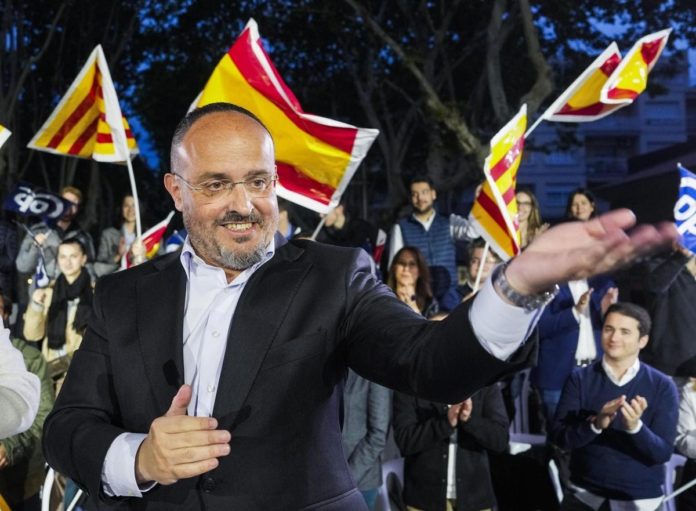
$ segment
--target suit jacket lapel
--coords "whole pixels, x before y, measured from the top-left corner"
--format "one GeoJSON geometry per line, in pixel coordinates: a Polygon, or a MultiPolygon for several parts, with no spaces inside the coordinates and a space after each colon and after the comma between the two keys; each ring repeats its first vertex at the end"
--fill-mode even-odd
{"type": "Polygon", "coordinates": [[[143,358],[152,390],[153,390],[160,413],[166,412],[169,408],[172,399],[183,382],[183,319],[186,288],[186,276],[177,256],[154,265],[161,270],[145,276],[137,281],[137,329],[143,358]]]}
{"type": "Polygon", "coordinates": [[[260,267],[247,283],[235,311],[229,332],[213,413],[225,426],[231,429],[248,416],[249,410],[242,411],[242,407],[265,356],[274,339],[290,305],[311,265],[307,263],[299,263],[295,260],[302,254],[303,249],[289,243],[277,250],[272,260],[260,267]]]}

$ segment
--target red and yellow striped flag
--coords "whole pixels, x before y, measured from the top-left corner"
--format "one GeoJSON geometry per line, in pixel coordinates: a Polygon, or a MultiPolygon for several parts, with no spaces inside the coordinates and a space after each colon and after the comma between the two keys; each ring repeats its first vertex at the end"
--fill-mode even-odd
{"type": "Polygon", "coordinates": [[[1,125],[0,126],[0,147],[2,147],[9,138],[11,136],[12,132],[8,129],[1,125]]]}
{"type": "Polygon", "coordinates": [[[601,100],[601,92],[607,81],[622,60],[616,43],[612,42],[583,72],[554,102],[542,115],[545,120],[560,122],[587,122],[599,119],[626,105],[605,104],[601,100]]]}
{"type": "Polygon", "coordinates": [[[672,29],[666,29],[643,37],[637,41],[608,79],[601,92],[601,100],[605,103],[609,104],[624,105],[632,103],[637,96],[644,91],[647,85],[647,78],[667,43],[672,29]]]}
{"type": "Polygon", "coordinates": [[[327,213],[337,205],[343,192],[378,134],[378,130],[359,128],[337,121],[304,112],[298,100],[285,83],[263,48],[256,22],[251,18],[242,33],[216,67],[202,92],[194,102],[193,107],[199,107],[216,102],[226,102],[236,104],[254,113],[269,129],[274,139],[279,178],[278,195],[320,213],[327,213]]]}
{"type": "Polygon", "coordinates": [[[515,196],[517,172],[522,158],[527,120],[526,105],[523,105],[517,115],[504,126],[490,141],[491,153],[486,159],[484,167],[485,181],[475,201],[470,214],[470,219],[476,229],[498,255],[505,261],[515,256],[520,250],[520,235],[517,217],[518,210],[515,196]]]}
{"type": "Polygon", "coordinates": [[[631,49],[623,60],[616,44],[612,43],[554,102],[542,115],[543,120],[559,122],[588,122],[600,119],[627,105],[631,104],[638,95],[645,90],[648,76],[667,43],[671,29],[667,29],[642,37],[631,49]]]}
{"type": "Polygon", "coordinates": [[[78,75],[53,112],[28,145],[29,148],[64,155],[95,159],[104,162],[125,162],[127,155],[122,141],[126,141],[130,156],[138,153],[137,145],[127,122],[121,111],[102,48],[99,44],[92,52],[78,75]]]}

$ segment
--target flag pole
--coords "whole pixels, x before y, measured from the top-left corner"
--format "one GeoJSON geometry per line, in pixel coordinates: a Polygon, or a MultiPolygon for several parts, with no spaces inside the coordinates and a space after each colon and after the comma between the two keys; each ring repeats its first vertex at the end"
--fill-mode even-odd
{"type": "Polygon", "coordinates": [[[326,221],[327,215],[324,215],[321,219],[318,225],[314,231],[310,239],[313,241],[316,241],[316,239],[319,233],[323,227],[326,221]]]}
{"type": "Polygon", "coordinates": [[[142,230],[140,212],[139,201],[133,168],[130,156],[130,152],[128,151],[127,142],[125,143],[126,149],[126,162],[128,170],[130,184],[135,206],[136,234],[137,239],[141,240],[142,236],[142,230]]]}
{"type": "Polygon", "coordinates": [[[529,136],[544,119],[544,116],[548,110],[548,109],[540,116],[539,116],[532,126],[527,130],[524,136],[526,140],[529,136]]]}
{"type": "Polygon", "coordinates": [[[488,241],[486,241],[483,250],[477,273],[473,291],[474,293],[478,291],[480,286],[480,283],[485,262],[487,258],[490,245],[488,241]]]}

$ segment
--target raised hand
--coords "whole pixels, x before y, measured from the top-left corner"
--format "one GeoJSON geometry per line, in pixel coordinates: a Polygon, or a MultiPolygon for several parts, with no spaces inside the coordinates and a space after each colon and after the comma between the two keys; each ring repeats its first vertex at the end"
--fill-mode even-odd
{"type": "Polygon", "coordinates": [[[623,418],[625,429],[629,431],[634,430],[638,427],[641,417],[648,405],[647,401],[643,396],[636,395],[636,397],[630,401],[626,401],[622,404],[621,411],[623,418]]]}
{"type": "Polygon", "coordinates": [[[607,310],[610,306],[618,301],[618,296],[619,292],[617,287],[612,287],[607,290],[605,294],[602,298],[600,305],[601,312],[603,317],[605,315],[607,310]]]}
{"type": "Polygon", "coordinates": [[[626,209],[618,209],[585,222],[571,222],[560,224],[537,236],[527,248],[512,260],[506,270],[506,276],[509,283],[514,289],[523,294],[537,294],[549,289],[555,284],[560,284],[572,280],[577,280],[612,271],[675,241],[679,237],[674,224],[644,225],[627,232],[635,223],[635,217],[631,211],[626,209]]]}
{"type": "Polygon", "coordinates": [[[218,458],[229,454],[231,434],[227,431],[217,429],[217,420],[209,417],[190,417],[185,414],[193,392],[189,385],[182,385],[172,401],[170,408],[165,415],[154,420],[150,427],[150,431],[137,452],[135,465],[136,479],[139,484],[152,481],[165,485],[172,484],[181,479],[194,477],[216,468],[219,463],[218,458]]]}
{"type": "Polygon", "coordinates": [[[619,409],[623,406],[626,401],[626,397],[623,395],[604,404],[599,413],[594,417],[593,422],[595,427],[602,430],[608,428],[612,421],[616,416],[619,409]]]}
{"type": "Polygon", "coordinates": [[[462,407],[463,403],[452,404],[449,408],[447,416],[450,424],[453,428],[456,427],[459,417],[460,411],[462,407]]]}
{"type": "Polygon", "coordinates": [[[466,422],[470,419],[473,407],[473,403],[471,397],[462,402],[458,417],[460,422],[466,422]]]}

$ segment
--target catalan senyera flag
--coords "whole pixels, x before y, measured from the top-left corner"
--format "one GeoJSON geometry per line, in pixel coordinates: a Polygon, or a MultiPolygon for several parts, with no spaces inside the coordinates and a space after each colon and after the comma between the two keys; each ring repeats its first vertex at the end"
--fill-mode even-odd
{"type": "Polygon", "coordinates": [[[638,40],[622,60],[603,87],[601,93],[602,103],[620,105],[630,104],[638,95],[644,91],[647,85],[647,78],[667,43],[672,29],[666,29],[643,37],[638,40]]]}
{"type": "Polygon", "coordinates": [[[0,147],[2,147],[9,138],[11,136],[12,132],[8,129],[1,125],[0,126],[0,147]]]}
{"type": "Polygon", "coordinates": [[[559,122],[590,122],[601,118],[626,105],[605,104],[601,100],[601,93],[604,86],[621,61],[621,57],[617,44],[612,42],[583,72],[551,105],[542,116],[545,120],[559,122]]]}
{"type": "Polygon", "coordinates": [[[361,128],[304,112],[299,102],[282,78],[263,48],[256,22],[250,19],[240,36],[220,61],[198,98],[194,101],[192,108],[216,102],[230,102],[253,112],[269,129],[274,138],[279,179],[278,184],[278,195],[320,213],[328,213],[339,203],[340,197],[378,134],[378,130],[361,128]]]}
{"type": "MultiPolygon", "coordinates": [[[[160,247],[161,241],[170,222],[175,212],[176,211],[171,211],[166,218],[152,227],[142,234],[142,241],[145,245],[146,251],[146,256],[148,260],[156,256],[160,247]]],[[[121,258],[121,269],[129,268],[133,265],[128,252],[121,258]]]]}
{"type": "Polygon", "coordinates": [[[90,158],[104,162],[125,162],[127,158],[138,153],[138,148],[127,121],[121,111],[116,93],[101,45],[98,45],[92,52],[80,72],[48,119],[29,143],[27,147],[62,155],[90,158]],[[129,156],[124,149],[123,139],[127,141],[129,156]]]}
{"type": "Polygon", "coordinates": [[[527,123],[527,110],[525,104],[520,110],[490,141],[491,152],[485,161],[484,169],[485,181],[475,201],[470,214],[470,219],[474,227],[504,261],[513,257],[520,252],[520,235],[517,217],[518,210],[515,196],[516,190],[517,171],[521,162],[527,123]]]}

